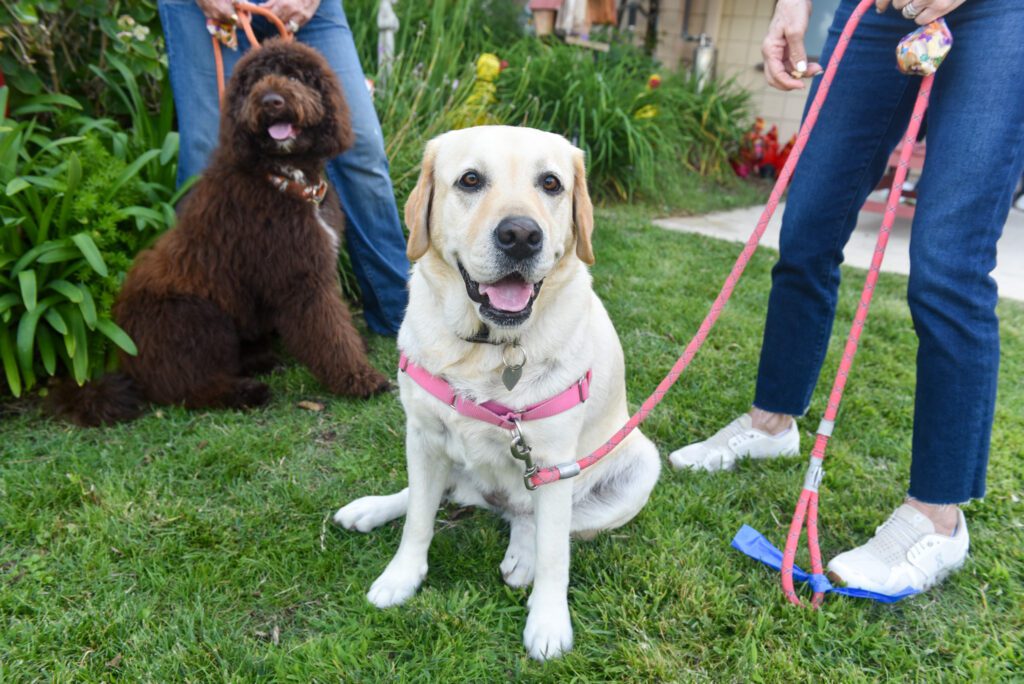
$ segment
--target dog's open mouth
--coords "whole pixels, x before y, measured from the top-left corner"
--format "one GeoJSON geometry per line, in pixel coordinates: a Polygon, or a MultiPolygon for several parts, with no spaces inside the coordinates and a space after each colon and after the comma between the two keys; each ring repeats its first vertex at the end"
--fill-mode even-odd
{"type": "Polygon", "coordinates": [[[302,130],[290,122],[278,122],[269,126],[267,130],[268,134],[275,140],[279,142],[283,142],[296,139],[302,130]]]}
{"type": "Polygon", "coordinates": [[[532,305],[540,291],[543,280],[533,283],[528,282],[519,273],[511,273],[492,283],[481,283],[473,280],[460,262],[459,269],[464,281],[469,298],[480,305],[480,311],[483,316],[496,324],[509,326],[520,324],[528,318],[532,311],[532,305]]]}

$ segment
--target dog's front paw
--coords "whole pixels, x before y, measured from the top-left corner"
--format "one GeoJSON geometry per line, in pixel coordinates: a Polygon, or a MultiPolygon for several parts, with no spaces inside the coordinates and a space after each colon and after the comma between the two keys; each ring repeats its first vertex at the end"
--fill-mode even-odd
{"type": "Polygon", "coordinates": [[[246,409],[253,408],[265,405],[270,399],[270,387],[265,383],[246,378],[236,380],[234,389],[235,391],[233,401],[235,408],[246,409]]]}
{"type": "Polygon", "coordinates": [[[368,496],[360,498],[339,509],[333,516],[334,523],[346,529],[364,532],[368,532],[395,518],[396,514],[391,503],[395,496],[368,496]]]}
{"type": "Polygon", "coordinates": [[[367,594],[367,599],[378,608],[385,608],[403,603],[414,595],[426,574],[427,570],[426,562],[411,568],[409,564],[397,563],[394,559],[389,566],[373,584],[367,594]]]}
{"type": "Polygon", "coordinates": [[[392,388],[391,379],[369,366],[364,370],[353,373],[337,386],[331,388],[337,394],[361,398],[366,398],[386,392],[392,388]]]}
{"type": "Polygon", "coordinates": [[[361,396],[367,397],[372,396],[390,391],[394,386],[390,378],[374,370],[364,376],[359,384],[363,393],[361,396]]]}
{"type": "Polygon", "coordinates": [[[283,361],[270,351],[250,354],[242,358],[240,371],[243,376],[250,377],[268,374],[280,367],[283,366],[283,361]]]}
{"type": "Polygon", "coordinates": [[[500,570],[504,580],[510,587],[517,588],[529,586],[534,581],[535,563],[535,546],[530,539],[525,543],[516,543],[520,540],[514,536],[510,542],[500,566],[500,570]]]}
{"type": "Polygon", "coordinates": [[[539,661],[556,658],[571,650],[573,643],[573,632],[566,598],[534,601],[531,595],[531,607],[524,632],[524,643],[531,657],[539,661]]]}

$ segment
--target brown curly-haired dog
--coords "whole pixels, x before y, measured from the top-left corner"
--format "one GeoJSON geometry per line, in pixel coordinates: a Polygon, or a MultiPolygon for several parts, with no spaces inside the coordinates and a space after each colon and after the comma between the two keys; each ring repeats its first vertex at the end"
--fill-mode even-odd
{"type": "Polygon", "coordinates": [[[353,142],[346,105],[337,80],[317,51],[295,42],[271,40],[239,60],[227,89],[220,125],[220,142],[206,171],[183,204],[176,227],[137,257],[114,308],[115,321],[136,341],[138,356],[122,356],[123,374],[110,375],[82,388],[67,383],[53,393],[55,410],[82,425],[92,425],[130,419],[141,413],[144,400],[193,408],[258,406],[269,400],[268,385],[246,376],[270,369],[269,335],[279,334],[287,351],[307,366],[331,392],[363,398],[388,388],[388,379],[371,366],[341,294],[336,266],[342,213],[322,176],[325,162],[349,147],[353,142]]]}

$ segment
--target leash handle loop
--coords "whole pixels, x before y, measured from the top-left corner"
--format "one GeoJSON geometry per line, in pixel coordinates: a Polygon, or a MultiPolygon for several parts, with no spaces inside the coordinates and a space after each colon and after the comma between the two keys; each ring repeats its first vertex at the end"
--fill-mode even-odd
{"type": "MultiPolygon", "coordinates": [[[[275,26],[284,40],[292,40],[294,36],[280,19],[272,12],[261,6],[238,0],[233,0],[237,22],[242,28],[252,47],[259,47],[260,44],[252,28],[251,23],[253,14],[262,16],[275,26]]],[[[226,83],[221,42],[216,36],[211,37],[214,56],[219,106],[223,109],[226,83]]]]}

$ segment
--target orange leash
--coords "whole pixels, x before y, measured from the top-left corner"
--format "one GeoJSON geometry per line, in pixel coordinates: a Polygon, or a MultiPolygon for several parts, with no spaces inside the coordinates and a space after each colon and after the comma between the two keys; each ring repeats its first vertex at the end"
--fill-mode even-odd
{"type": "MultiPolygon", "coordinates": [[[[294,36],[277,16],[272,12],[260,6],[239,0],[234,0],[233,4],[236,14],[236,21],[242,28],[251,45],[258,48],[260,44],[251,26],[252,14],[259,14],[275,25],[284,40],[292,40],[294,36]]],[[[222,108],[225,92],[225,77],[221,41],[214,35],[212,41],[217,79],[218,100],[222,108]]]]}

